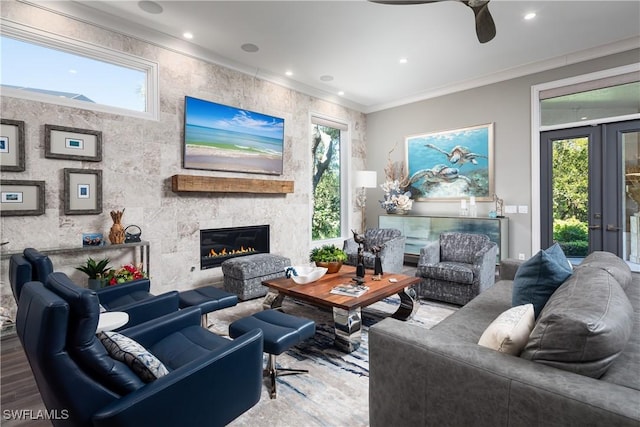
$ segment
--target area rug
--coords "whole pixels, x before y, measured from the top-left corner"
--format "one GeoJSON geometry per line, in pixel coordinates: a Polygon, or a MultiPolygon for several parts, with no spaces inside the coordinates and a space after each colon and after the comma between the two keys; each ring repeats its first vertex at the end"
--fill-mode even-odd
{"type": "MultiPolygon", "coordinates": [[[[308,374],[278,377],[277,382],[277,399],[270,399],[266,379],[260,401],[251,409],[232,422],[231,426],[254,426],[258,425],[283,426],[369,426],[368,387],[369,380],[368,333],[369,327],[394,313],[400,304],[399,297],[393,296],[364,309],[362,319],[363,324],[362,343],[358,350],[351,353],[343,352],[333,346],[332,312],[287,298],[282,305],[286,313],[311,319],[316,322],[316,335],[277,357],[277,366],[309,370],[308,374]]],[[[212,313],[209,317],[211,331],[224,335],[228,333],[228,325],[235,320],[262,310],[262,298],[240,303],[235,307],[212,313]]],[[[455,306],[428,301],[420,301],[420,307],[413,319],[407,321],[428,329],[454,312],[455,306]]]]}

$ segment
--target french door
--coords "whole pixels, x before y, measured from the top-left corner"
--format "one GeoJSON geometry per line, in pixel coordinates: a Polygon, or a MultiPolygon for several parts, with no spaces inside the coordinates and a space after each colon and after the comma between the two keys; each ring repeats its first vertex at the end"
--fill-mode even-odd
{"type": "Polygon", "coordinates": [[[626,260],[640,263],[638,229],[638,222],[640,207],[640,120],[541,132],[541,245],[544,249],[556,242],[560,243],[568,257],[579,259],[596,250],[612,252],[626,260]]]}

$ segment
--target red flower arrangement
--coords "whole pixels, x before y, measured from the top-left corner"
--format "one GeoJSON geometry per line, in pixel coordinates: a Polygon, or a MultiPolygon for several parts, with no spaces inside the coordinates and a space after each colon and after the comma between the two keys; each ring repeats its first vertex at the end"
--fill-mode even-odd
{"type": "Polygon", "coordinates": [[[147,273],[143,271],[141,265],[135,266],[132,264],[127,264],[116,270],[110,270],[107,276],[109,285],[115,285],[147,277],[147,273]]]}

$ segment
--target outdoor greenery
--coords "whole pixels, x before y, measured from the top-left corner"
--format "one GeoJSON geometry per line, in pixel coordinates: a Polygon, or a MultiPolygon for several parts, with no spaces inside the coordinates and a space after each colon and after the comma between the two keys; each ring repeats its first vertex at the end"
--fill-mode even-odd
{"type": "Polygon", "coordinates": [[[553,148],[553,239],[560,244],[567,256],[587,256],[588,250],[588,138],[578,138],[576,139],[554,141],[553,148]]]}
{"type": "Polygon", "coordinates": [[[320,125],[314,125],[312,150],[313,162],[313,199],[312,240],[322,240],[334,238],[341,236],[340,183],[340,130],[320,125]]]}
{"type": "Polygon", "coordinates": [[[588,228],[587,224],[573,217],[566,220],[562,220],[560,219],[554,220],[553,235],[553,240],[559,243],[566,255],[571,256],[586,256],[588,252],[588,228]]]}
{"type": "Polygon", "coordinates": [[[309,260],[315,262],[343,262],[347,260],[347,256],[345,252],[341,249],[334,245],[329,244],[314,248],[311,250],[309,260]]]}

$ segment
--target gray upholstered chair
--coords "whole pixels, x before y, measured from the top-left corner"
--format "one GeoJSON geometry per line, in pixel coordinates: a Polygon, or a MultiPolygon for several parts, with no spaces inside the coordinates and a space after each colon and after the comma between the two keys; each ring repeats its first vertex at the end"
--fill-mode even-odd
{"type": "Polygon", "coordinates": [[[442,233],[438,241],[432,241],[422,248],[415,275],[421,278],[419,289],[419,295],[426,298],[462,305],[467,303],[476,296],[494,284],[495,280],[497,245],[489,240],[488,236],[481,234],[459,233],[442,233]]]}
{"type": "MultiPolygon", "coordinates": [[[[370,249],[375,246],[381,247],[380,255],[383,272],[394,273],[401,273],[403,269],[406,237],[402,235],[401,231],[397,229],[388,228],[386,229],[366,229],[364,236],[364,260],[365,268],[370,269],[374,269],[375,255],[370,249]]],[[[356,266],[358,254],[358,245],[352,237],[344,241],[343,249],[347,255],[347,260],[344,264],[356,266]]]]}

